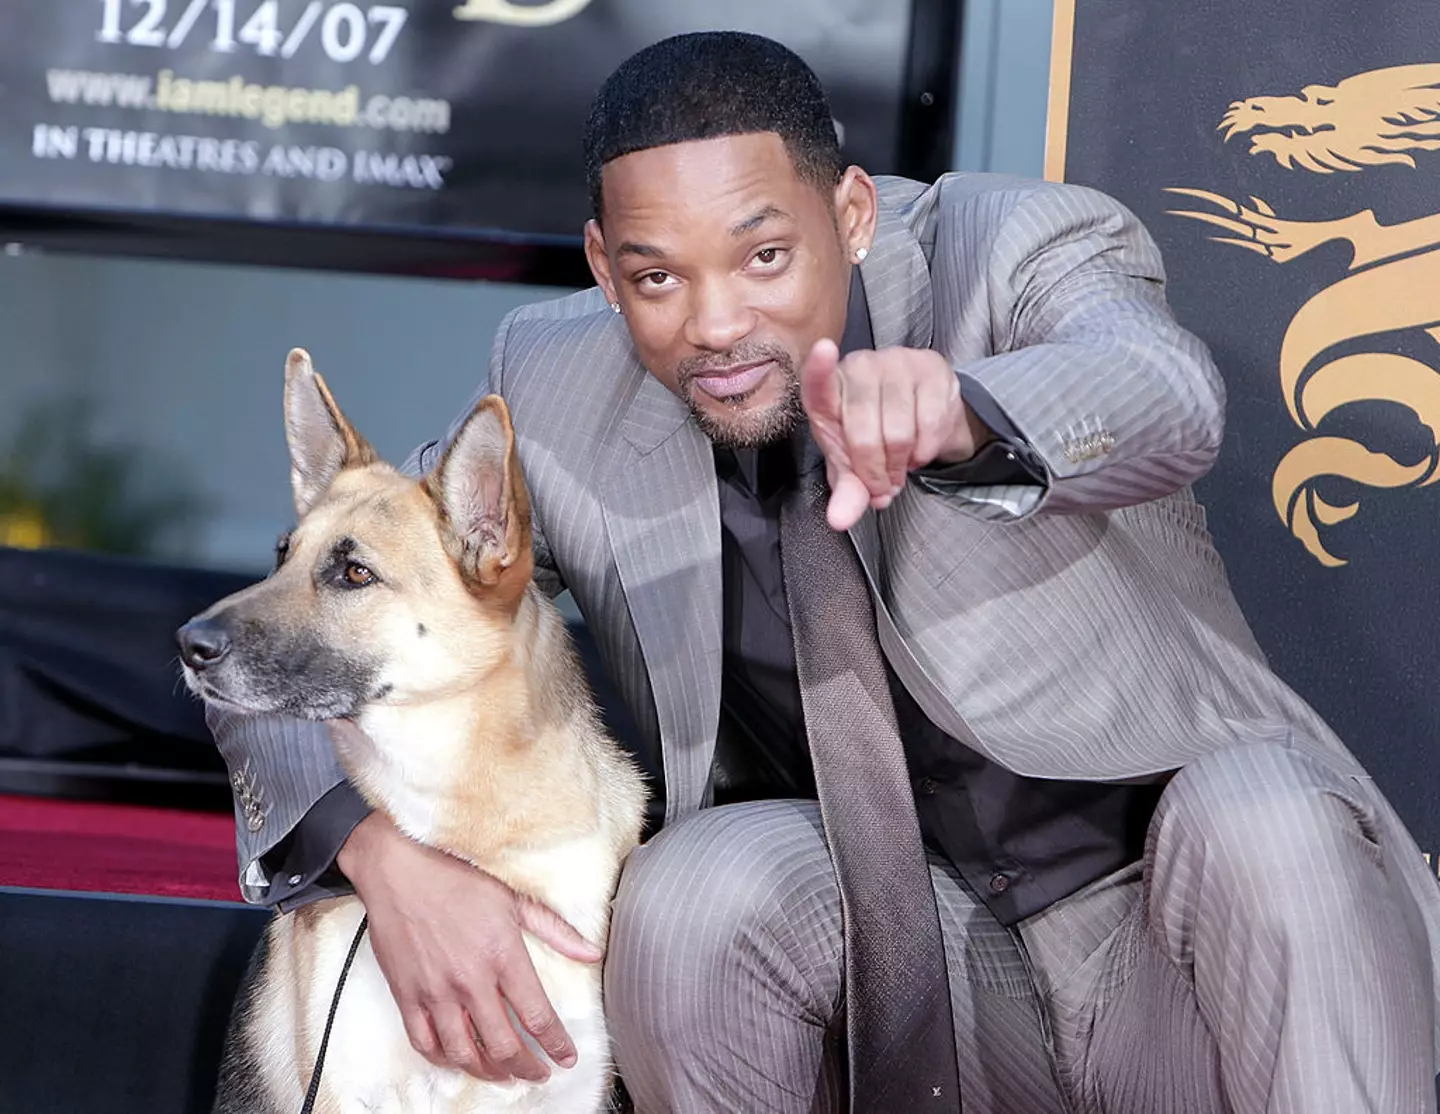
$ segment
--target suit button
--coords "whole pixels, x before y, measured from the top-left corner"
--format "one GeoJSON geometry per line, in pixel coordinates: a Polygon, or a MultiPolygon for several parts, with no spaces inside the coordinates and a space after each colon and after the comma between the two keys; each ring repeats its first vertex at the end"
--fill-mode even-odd
{"type": "Polygon", "coordinates": [[[997,872],[990,878],[988,886],[992,894],[999,895],[1003,894],[1008,891],[1010,884],[1010,880],[1005,874],[997,872]]]}
{"type": "Polygon", "coordinates": [[[919,783],[917,789],[919,794],[925,796],[933,795],[938,787],[937,781],[932,777],[924,777],[919,783]]]}

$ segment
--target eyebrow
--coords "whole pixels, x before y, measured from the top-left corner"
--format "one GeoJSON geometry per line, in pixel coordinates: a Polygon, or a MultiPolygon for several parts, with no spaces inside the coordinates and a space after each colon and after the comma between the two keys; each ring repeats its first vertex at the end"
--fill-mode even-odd
{"type": "Polygon", "coordinates": [[[790,215],[771,203],[730,228],[731,237],[739,238],[755,230],[768,221],[774,219],[791,220],[790,215]]]}
{"type": "Polygon", "coordinates": [[[616,251],[617,258],[627,255],[633,255],[656,259],[663,258],[665,254],[662,249],[651,245],[629,241],[620,243],[616,251]]]}
{"type": "MultiPolygon", "coordinates": [[[[791,220],[790,214],[772,204],[764,207],[731,227],[729,231],[732,238],[740,238],[753,231],[772,219],[791,220]]],[[[630,255],[653,259],[663,259],[667,253],[662,249],[653,245],[631,241],[624,241],[616,249],[617,258],[630,255]]]]}

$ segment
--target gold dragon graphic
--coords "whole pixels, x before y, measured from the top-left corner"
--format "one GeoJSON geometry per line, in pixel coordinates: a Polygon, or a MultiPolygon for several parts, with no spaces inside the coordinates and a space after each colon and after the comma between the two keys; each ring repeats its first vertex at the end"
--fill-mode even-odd
{"type": "MultiPolygon", "coordinates": [[[[1421,330],[1440,345],[1440,212],[1394,225],[1381,225],[1369,209],[1335,220],[1298,221],[1281,218],[1261,199],[1250,196],[1248,205],[1207,190],[1173,187],[1165,192],[1186,196],[1214,210],[1169,210],[1169,214],[1205,222],[1226,234],[1210,238],[1285,265],[1325,243],[1344,240],[1353,250],[1347,274],[1309,299],[1293,317],[1280,347],[1279,376],[1289,414],[1309,437],[1295,445],[1277,466],[1271,492],[1279,516],[1318,562],[1333,568],[1347,563],[1326,549],[1320,530],[1351,518],[1359,509],[1358,495],[1338,507],[1315,494],[1316,482],[1335,476],[1364,487],[1393,489],[1431,485],[1440,477],[1440,349],[1431,364],[1395,352],[1367,351],[1326,358],[1337,345],[1399,330],[1421,330]],[[1318,423],[1343,406],[1370,401],[1388,401],[1408,407],[1432,434],[1429,457],[1408,465],[1349,438],[1316,434],[1318,423]]],[[[1440,151],[1440,63],[1390,67],[1357,74],[1333,86],[1307,85],[1299,95],[1255,97],[1233,103],[1219,125],[1225,140],[1248,136],[1250,155],[1271,155],[1281,167],[1325,175],[1389,164],[1417,167],[1413,152],[1440,151]]]]}

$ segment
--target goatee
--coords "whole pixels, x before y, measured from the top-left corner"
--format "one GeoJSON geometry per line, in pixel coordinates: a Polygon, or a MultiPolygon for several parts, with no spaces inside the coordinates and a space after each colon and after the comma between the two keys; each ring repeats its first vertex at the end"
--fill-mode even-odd
{"type": "Polygon", "coordinates": [[[728,448],[755,447],[786,439],[804,418],[799,378],[791,355],[780,347],[766,344],[740,345],[721,355],[693,358],[682,363],[677,370],[682,396],[701,431],[715,444],[728,448]],[[745,403],[751,396],[747,394],[730,400],[707,399],[711,404],[709,408],[700,403],[695,380],[718,369],[763,361],[773,362],[782,382],[782,397],[762,409],[747,409],[745,403]],[[718,412],[713,407],[717,401],[725,408],[718,412]]]}

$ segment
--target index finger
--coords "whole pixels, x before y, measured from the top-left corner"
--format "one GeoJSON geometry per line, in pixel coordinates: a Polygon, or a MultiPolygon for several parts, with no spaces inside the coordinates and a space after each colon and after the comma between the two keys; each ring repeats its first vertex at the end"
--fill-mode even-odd
{"type": "Polygon", "coordinates": [[[839,352],[835,342],[823,337],[813,345],[802,366],[800,374],[801,404],[810,420],[828,419],[840,422],[842,400],[838,374],[839,352]]]}

